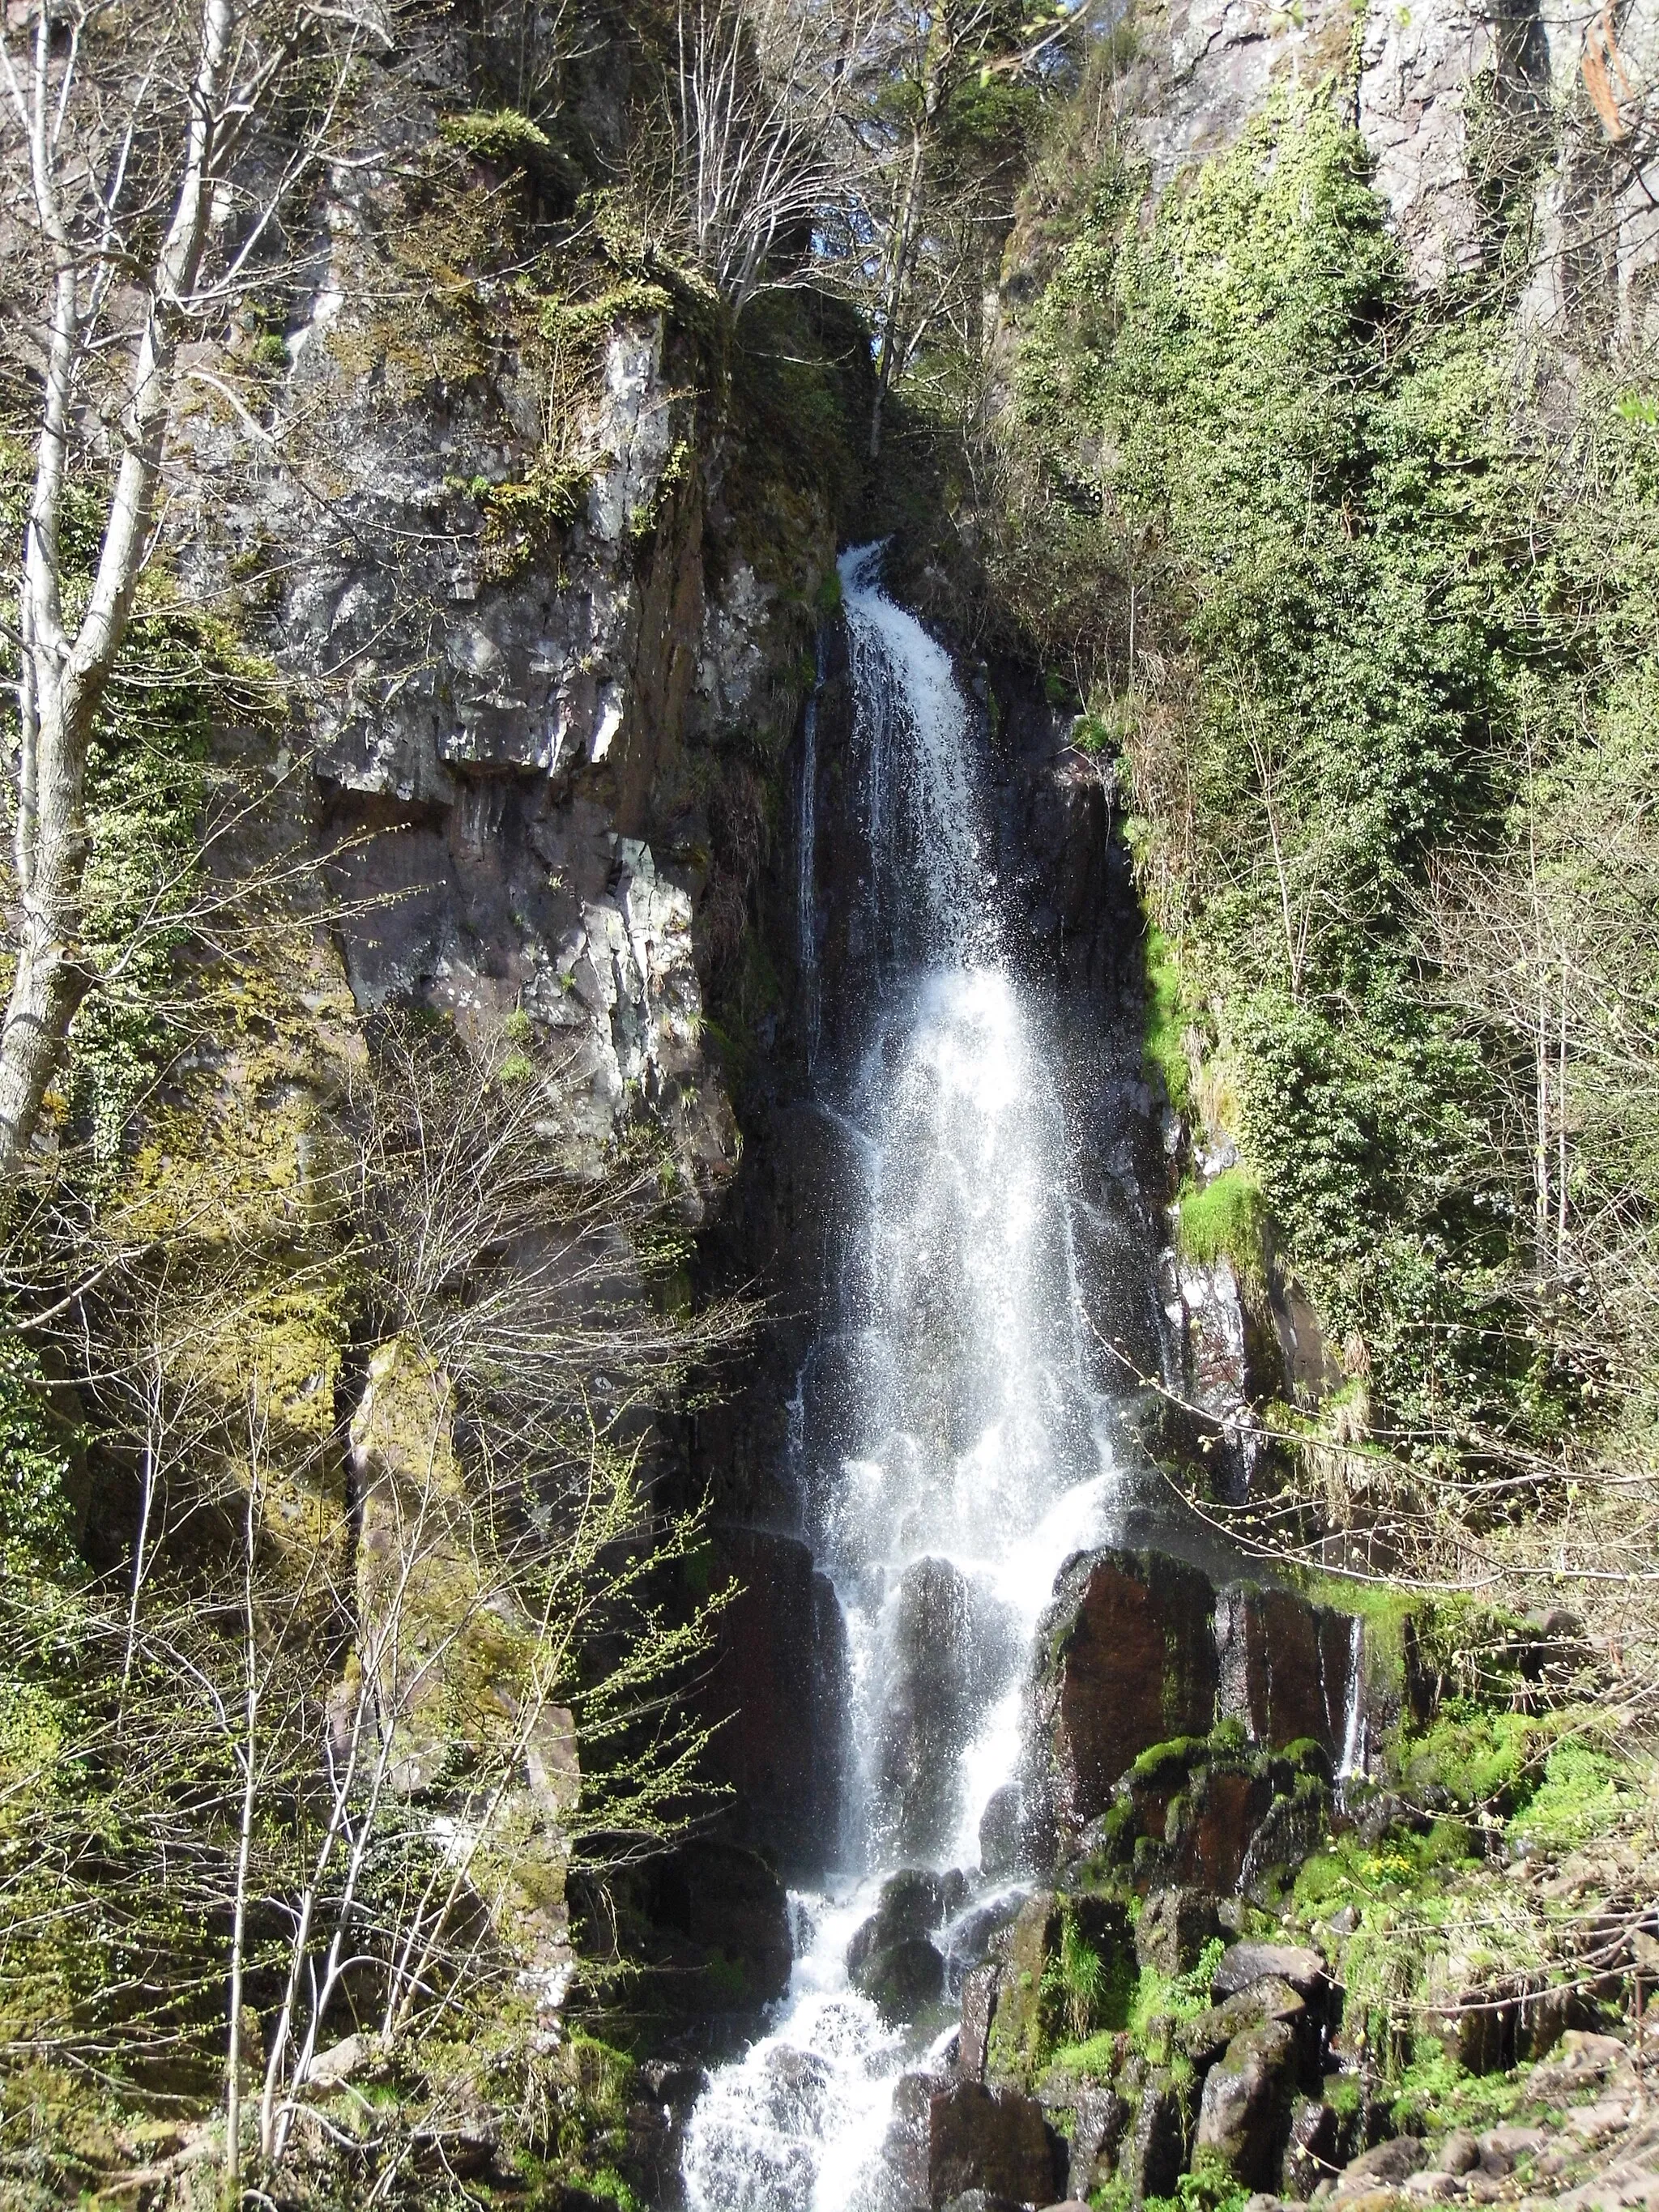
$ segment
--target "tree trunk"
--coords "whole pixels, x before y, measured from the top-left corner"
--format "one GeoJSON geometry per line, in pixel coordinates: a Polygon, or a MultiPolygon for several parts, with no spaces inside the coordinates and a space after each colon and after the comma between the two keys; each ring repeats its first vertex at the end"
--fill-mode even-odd
{"type": "Polygon", "coordinates": [[[87,853],[83,787],[88,736],[73,692],[60,689],[44,704],[36,748],[31,867],[24,884],[18,963],[0,1036],[0,1191],[15,1189],[37,1125],[41,1104],[72,1019],[92,980],[80,951],[81,896],[87,853]]]}

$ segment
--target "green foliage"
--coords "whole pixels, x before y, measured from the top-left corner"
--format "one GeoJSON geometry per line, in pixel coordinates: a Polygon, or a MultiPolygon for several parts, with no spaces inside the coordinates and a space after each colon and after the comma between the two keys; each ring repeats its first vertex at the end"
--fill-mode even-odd
{"type": "Polygon", "coordinates": [[[523,163],[550,150],[551,143],[547,134],[532,119],[514,109],[504,107],[494,110],[468,112],[440,118],[439,130],[447,142],[478,158],[499,164],[523,163]]]}
{"type": "MultiPolygon", "coordinates": [[[[66,1567],[70,1555],[70,1514],[67,1489],[78,1440],[71,1425],[54,1410],[36,1352],[21,1339],[9,1330],[0,1333],[0,1563],[7,1575],[21,1581],[42,1569],[66,1567]]],[[[0,1713],[0,1745],[3,1744],[23,1707],[0,1713]]]]}
{"type": "Polygon", "coordinates": [[[1640,1807],[1644,1797],[1627,1760],[1578,1736],[1557,1742],[1545,1760],[1542,1778],[1508,1827],[1510,1838],[1547,1850],[1567,1850],[1585,1843],[1640,1807]]]}
{"type": "Polygon", "coordinates": [[[1192,1022],[1185,1000],[1180,969],[1172,945],[1156,927],[1148,932],[1146,951],[1146,982],[1145,1053],[1147,1062],[1161,1079],[1167,1098],[1177,1112],[1185,1112],[1190,1099],[1191,1077],[1185,1036],[1192,1022]]]}
{"type": "Polygon", "coordinates": [[[1230,1261],[1243,1282],[1260,1283],[1265,1277],[1266,1200],[1260,1185],[1247,1168],[1228,1168],[1203,1185],[1185,1184],[1179,1196],[1176,1230],[1178,1247],[1187,1257],[1204,1264],[1230,1261]]]}
{"type": "Polygon", "coordinates": [[[1395,2128],[1403,2132],[1415,2132],[1431,2125],[1437,2130],[1458,2127],[1479,2133],[1509,2120],[1524,2092],[1515,2073],[1480,2075],[1469,2074],[1432,2035],[1417,2038],[1410,2061],[1399,2073],[1393,2109],[1395,2128]]]}
{"type": "MultiPolygon", "coordinates": [[[[1066,650],[1091,702],[1133,701],[1121,738],[1134,796],[1129,832],[1156,929],[1148,944],[1148,1055],[1177,1106],[1191,1104],[1190,1033],[1214,1041],[1237,1092],[1235,1133],[1289,1256],[1337,1342],[1356,1334],[1403,1455],[1455,1463],[1465,1433],[1502,1427],[1547,1447],[1588,1402],[1571,1358],[1528,1330],[1518,1300],[1528,1266],[1510,1130],[1526,1106],[1524,1042],[1473,1022],[1457,994],[1425,982],[1424,889],[1444,852],[1498,847],[1518,869],[1571,781],[1571,848],[1581,896],[1626,951],[1601,957],[1583,1020],[1597,1024],[1630,974],[1644,1008],[1659,1003],[1659,958],[1637,913],[1654,902],[1644,846],[1611,832],[1618,776],[1654,787],[1653,702],[1627,720],[1624,701],[1648,694],[1659,544],[1658,445],[1628,383],[1591,375],[1566,442],[1516,394],[1515,328],[1502,290],[1413,299],[1358,137],[1323,94],[1283,91],[1228,154],[1191,168],[1144,215],[1142,179],[1119,139],[1067,118],[1069,163],[1038,161],[1025,222],[1036,276],[1019,315],[1012,404],[1003,419],[1012,496],[993,577],[1044,665],[1066,650]],[[1183,1000],[1182,975],[1203,977],[1202,1005],[1183,1000]]],[[[1586,1221],[1626,1219],[1659,1141],[1637,1085],[1584,1074],[1573,1107],[1575,1202],[1586,1221]]],[[[1501,231],[1521,155],[1492,153],[1501,231]]],[[[1607,1033],[1585,1060],[1600,1071],[1628,1063],[1607,1033]]]]}

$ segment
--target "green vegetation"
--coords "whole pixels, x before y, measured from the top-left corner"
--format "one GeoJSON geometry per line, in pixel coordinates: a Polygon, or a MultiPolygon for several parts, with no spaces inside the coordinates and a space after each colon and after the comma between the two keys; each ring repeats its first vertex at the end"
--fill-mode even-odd
{"type": "Polygon", "coordinates": [[[1266,1200],[1260,1185],[1249,1170],[1237,1167],[1226,1169],[1203,1185],[1184,1184],[1177,1201],[1176,1233],[1178,1249],[1190,1259],[1207,1265],[1224,1260],[1231,1263],[1243,1284],[1258,1286],[1265,1279],[1266,1200]]]}
{"type": "Polygon", "coordinates": [[[1603,1042],[1609,1003],[1652,1009],[1659,960],[1636,902],[1659,857],[1612,823],[1647,821],[1652,750],[1659,451],[1624,381],[1589,372],[1565,434],[1518,380],[1509,264],[1425,299],[1411,295],[1358,140],[1325,91],[1282,91],[1231,153],[1189,169],[1145,220],[1145,178],[1088,90],[1053,130],[1066,160],[1039,158],[1010,251],[1024,269],[1006,463],[1014,495],[992,566],[993,588],[1044,662],[1063,644],[1096,727],[1119,732],[1134,806],[1128,827],[1149,910],[1147,1055],[1176,1104],[1238,1139],[1247,1163],[1229,1190],[1183,1194],[1182,1240],[1197,1252],[1255,1253],[1264,1208],[1334,1343],[1360,1347],[1367,1389],[1341,1442],[1370,1431],[1403,1467],[1450,1473],[1514,1443],[1554,1450],[1570,1423],[1645,1421],[1650,1387],[1608,1391],[1603,1361],[1648,1374],[1656,1333],[1633,1319],[1654,1194],[1650,1113],[1603,1042]],[[1522,1143],[1540,1082],[1525,1034],[1527,992],[1571,1002],[1547,1116],[1547,1207],[1522,1143]],[[1544,944],[1526,951],[1524,921],[1534,892],[1545,900],[1544,944]]]}

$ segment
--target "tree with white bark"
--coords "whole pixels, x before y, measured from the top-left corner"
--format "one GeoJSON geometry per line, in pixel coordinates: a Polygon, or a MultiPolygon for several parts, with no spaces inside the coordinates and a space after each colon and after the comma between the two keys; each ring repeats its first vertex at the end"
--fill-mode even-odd
{"type": "Polygon", "coordinates": [[[163,517],[163,471],[187,391],[214,389],[246,415],[203,356],[235,313],[292,269],[283,223],[336,143],[352,68],[389,35],[368,0],[154,0],[137,11],[111,0],[25,0],[0,25],[0,212],[12,269],[13,349],[24,363],[15,415],[27,415],[33,458],[27,516],[10,592],[15,715],[8,735],[15,959],[0,1040],[0,1197],[15,1193],[71,1022],[98,975],[83,939],[88,749],[132,619],[163,517]],[[98,512],[88,574],[83,574],[70,542],[87,500],[98,512]],[[266,131],[280,108],[283,133],[266,131]]]}

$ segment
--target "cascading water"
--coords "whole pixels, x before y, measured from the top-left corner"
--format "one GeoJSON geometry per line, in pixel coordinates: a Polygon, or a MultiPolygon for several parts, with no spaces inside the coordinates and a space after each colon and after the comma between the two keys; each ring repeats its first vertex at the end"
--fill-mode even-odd
{"type": "MultiPolygon", "coordinates": [[[[842,1130],[858,1180],[840,1261],[838,1297],[804,1372],[790,1422],[805,1526],[818,1564],[834,1582],[848,1632],[851,1761],[841,1833],[824,1838],[824,1894],[799,1900],[798,1959],[790,1991],[769,2035],[713,2078],[688,2126],[684,2174],[690,2212],[872,2212],[884,2203],[883,2142],[895,2080],[927,2045],[884,2026],[873,2003],[848,1987],[843,1954],[884,1875],[902,1867],[963,1868],[980,1891],[980,1820],[1018,1760],[1021,1686],[1036,1625],[1065,1558],[1100,1538],[1115,1477],[1105,1406],[1092,1376],[1073,1261],[1066,1144],[1039,1009],[1015,976],[991,870],[976,725],[946,654],[878,585],[879,548],[859,548],[840,563],[854,707],[853,747],[867,865],[858,922],[876,990],[860,1046],[818,1081],[819,1103],[842,1130]]],[[[812,932],[811,852],[802,860],[804,950],[812,932]]],[[[812,763],[803,797],[803,830],[811,835],[812,763]]]]}

